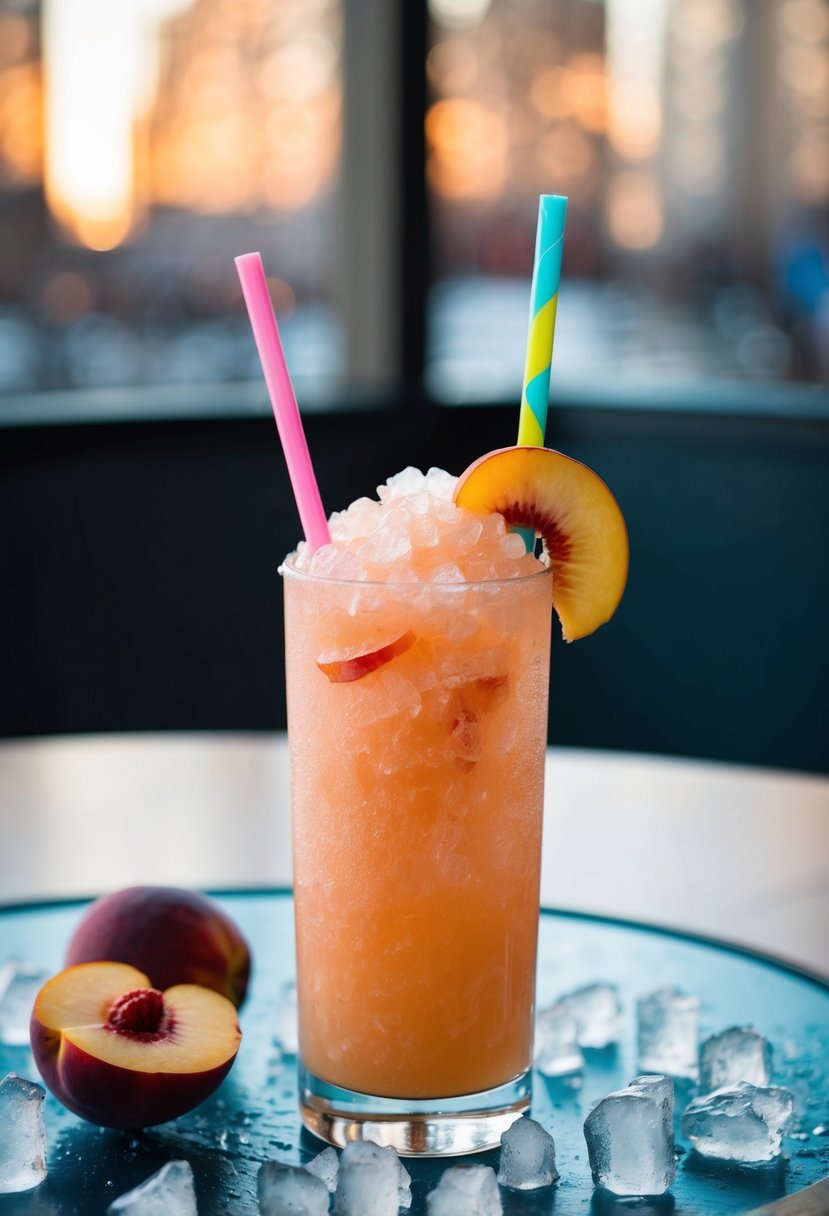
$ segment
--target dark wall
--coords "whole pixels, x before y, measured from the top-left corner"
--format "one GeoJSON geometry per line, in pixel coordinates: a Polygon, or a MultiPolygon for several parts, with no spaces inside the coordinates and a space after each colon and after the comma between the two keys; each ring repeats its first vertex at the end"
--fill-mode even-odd
{"type": "MultiPolygon", "coordinates": [[[[182,729],[267,729],[284,726],[279,561],[298,539],[299,527],[273,425],[265,420],[208,421],[0,429],[0,735],[13,736],[61,732],[182,729]]],[[[555,628],[549,737],[556,743],[652,751],[829,771],[829,644],[829,428],[826,423],[645,412],[562,409],[550,418],[550,442],[594,467],[614,490],[628,519],[632,554],[629,588],[615,619],[591,638],[566,647],[555,628]]],[[[341,507],[408,463],[459,470],[483,452],[509,441],[515,426],[514,409],[433,410],[311,415],[305,424],[328,510],[341,507]]]]}

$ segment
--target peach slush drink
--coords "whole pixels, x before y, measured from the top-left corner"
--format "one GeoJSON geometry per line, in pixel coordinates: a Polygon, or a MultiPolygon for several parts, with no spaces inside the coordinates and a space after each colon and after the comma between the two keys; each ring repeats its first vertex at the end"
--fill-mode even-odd
{"type": "Polygon", "coordinates": [[[350,535],[350,547],[332,562],[356,581],[286,578],[288,685],[293,753],[294,869],[298,938],[301,1054],[305,1068],[340,1087],[374,1095],[414,1099],[468,1094],[490,1089],[526,1071],[530,1060],[550,628],[550,575],[494,514],[484,522],[421,486],[451,491],[453,479],[431,473],[427,482],[410,471],[386,489],[383,508],[356,504],[331,530],[350,535]],[[381,518],[387,521],[360,546],[356,540],[381,518]]]}
{"type": "MultiPolygon", "coordinates": [[[[627,569],[627,541],[618,508],[601,481],[577,462],[544,449],[516,448],[492,454],[473,465],[460,481],[437,470],[407,470],[379,489],[380,502],[363,499],[330,520],[332,541],[312,554],[303,544],[285,566],[286,642],[292,782],[300,1047],[304,1083],[417,1104],[476,1095],[481,1110],[484,1090],[513,1114],[528,1104],[531,1055],[551,599],[570,638],[590,632],[611,614],[621,594],[627,569]],[[527,524],[544,535],[549,557],[538,560],[507,524],[527,524]]],[[[308,1125],[330,1136],[332,1124],[312,1118],[308,1125]]],[[[447,1151],[483,1145],[456,1139],[447,1151]]]]}

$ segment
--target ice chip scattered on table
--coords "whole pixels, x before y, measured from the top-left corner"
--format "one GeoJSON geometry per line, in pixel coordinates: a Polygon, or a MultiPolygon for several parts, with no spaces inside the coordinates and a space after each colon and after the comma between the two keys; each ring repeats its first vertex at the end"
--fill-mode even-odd
{"type": "Polygon", "coordinates": [[[399,1206],[399,1160],[394,1147],[382,1147],[371,1141],[354,1141],[348,1143],[341,1154],[339,1171],[333,1211],[336,1216],[396,1216],[399,1206]]]}
{"type": "Polygon", "coordinates": [[[490,1166],[472,1164],[451,1166],[442,1174],[437,1187],[427,1195],[427,1216],[501,1216],[503,1209],[501,1198],[494,1170],[490,1166]]]}
{"type": "Polygon", "coordinates": [[[108,1216],[198,1216],[192,1166],[185,1160],[172,1160],[145,1181],[117,1198],[107,1209],[108,1216]]]}
{"type": "Polygon", "coordinates": [[[275,1161],[268,1161],[261,1166],[257,1178],[257,1188],[260,1216],[327,1216],[329,1205],[329,1191],[324,1181],[306,1169],[275,1161]]]}
{"type": "Polygon", "coordinates": [[[295,982],[290,981],[282,985],[279,994],[275,1022],[274,1040],[283,1054],[289,1056],[296,1055],[298,1048],[298,1027],[297,994],[295,982]]]}
{"type": "Polygon", "coordinates": [[[565,994],[554,1005],[567,1008],[576,1021],[576,1040],[581,1047],[602,1048],[618,1041],[621,1022],[621,1008],[617,986],[607,983],[591,983],[565,994]]]}
{"type": "Polygon", "coordinates": [[[552,1185],[560,1177],[556,1168],[555,1146],[553,1138],[539,1123],[529,1117],[519,1117],[501,1137],[501,1152],[497,1182],[508,1188],[522,1190],[536,1189],[552,1185]]]}
{"type": "Polygon", "coordinates": [[[0,1042],[8,1046],[28,1046],[30,1039],[30,1020],[33,1004],[38,992],[49,977],[49,973],[37,965],[10,958],[0,968],[0,1042]]]}
{"type": "Polygon", "coordinates": [[[577,1023],[568,1006],[557,1003],[539,1011],[536,1019],[535,1030],[534,1065],[545,1076],[560,1076],[580,1071],[584,1064],[584,1056],[577,1042],[577,1023]]]}
{"type": "Polygon", "coordinates": [[[702,1156],[734,1164],[748,1164],[770,1162],[780,1156],[782,1137],[793,1115],[794,1103],[792,1094],[782,1087],[759,1087],[741,1082],[734,1086],[725,1087],[693,1100],[683,1113],[681,1123],[683,1133],[702,1156]]]}
{"type": "Polygon", "coordinates": [[[435,582],[449,585],[462,582],[510,578],[539,571],[542,564],[532,555],[526,553],[520,537],[507,533],[502,516],[478,516],[451,501],[458,478],[440,469],[430,469],[426,474],[409,467],[378,488],[379,502],[362,498],[329,518],[331,541],[312,554],[306,542],[300,542],[291,563],[302,572],[360,582],[435,582]]]}
{"type": "Polygon", "coordinates": [[[47,1176],[46,1160],[47,1144],[42,1107],[45,1094],[43,1087],[27,1080],[14,1073],[8,1073],[0,1083],[0,1194],[18,1193],[36,1188],[47,1176]]]}
{"type": "Polygon", "coordinates": [[[618,1196],[663,1195],[674,1182],[675,1166],[673,1124],[673,1082],[665,1076],[639,1076],[623,1090],[612,1093],[603,1099],[586,1118],[584,1128],[590,1166],[595,1184],[618,1196]]]}
{"type": "Polygon", "coordinates": [[[767,1040],[755,1027],[731,1027],[705,1040],[700,1047],[699,1055],[700,1089],[705,1093],[744,1082],[761,1087],[767,1087],[771,1079],[771,1049],[767,1040]]]}
{"type": "Polygon", "coordinates": [[[411,1182],[411,1176],[398,1157],[397,1165],[398,1169],[398,1207],[402,1210],[408,1210],[411,1206],[412,1201],[411,1182]]]}
{"type": "Polygon", "coordinates": [[[696,1079],[698,1075],[699,998],[685,993],[677,987],[664,987],[638,1000],[637,1008],[638,1052],[638,1067],[645,1073],[664,1073],[670,1076],[696,1079]]]}
{"type": "Polygon", "coordinates": [[[339,1168],[339,1159],[334,1148],[329,1146],[306,1164],[305,1169],[318,1178],[322,1180],[331,1194],[335,1193],[339,1168]]]}

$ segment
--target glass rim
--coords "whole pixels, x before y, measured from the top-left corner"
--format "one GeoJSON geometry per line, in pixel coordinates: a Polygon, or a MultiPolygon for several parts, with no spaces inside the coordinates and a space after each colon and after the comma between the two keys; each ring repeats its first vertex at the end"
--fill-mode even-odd
{"type": "Polygon", "coordinates": [[[516,586],[553,577],[553,568],[546,553],[544,557],[545,565],[531,573],[505,577],[442,583],[418,579],[383,581],[347,579],[332,577],[298,569],[292,564],[293,552],[278,566],[278,572],[282,577],[312,584],[327,584],[344,588],[359,589],[390,589],[413,592],[426,590],[451,593],[455,594],[478,588],[489,588],[505,585],[516,586]]]}

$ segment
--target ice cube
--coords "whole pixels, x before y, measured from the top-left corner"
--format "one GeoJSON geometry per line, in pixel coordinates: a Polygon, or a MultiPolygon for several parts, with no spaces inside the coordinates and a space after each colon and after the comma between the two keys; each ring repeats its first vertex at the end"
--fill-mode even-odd
{"type": "Polygon", "coordinates": [[[0,1195],[31,1190],[46,1178],[46,1136],[42,1108],[45,1091],[40,1085],[31,1082],[11,1072],[0,1081],[0,1173],[0,1195]]]}
{"type": "Polygon", "coordinates": [[[455,531],[454,542],[457,549],[461,551],[472,551],[480,538],[484,527],[479,517],[471,516],[462,521],[455,531]]]}
{"type": "Polygon", "coordinates": [[[339,1160],[336,1152],[333,1147],[328,1147],[311,1160],[305,1167],[307,1171],[323,1181],[331,1194],[335,1193],[339,1168],[339,1160]]]}
{"type": "Polygon", "coordinates": [[[577,1042],[581,1047],[602,1048],[619,1040],[621,1009],[617,986],[607,983],[593,983],[579,988],[561,997],[556,1003],[569,1009],[576,1021],[577,1042]]]}
{"type": "Polygon", "coordinates": [[[458,481],[458,477],[440,468],[433,466],[426,471],[425,486],[429,493],[440,499],[451,501],[458,481]]]}
{"type": "Polygon", "coordinates": [[[675,1167],[673,1125],[673,1082],[664,1076],[639,1076],[626,1089],[609,1094],[589,1114],[583,1126],[594,1183],[618,1195],[659,1195],[667,1191],[674,1181],[675,1167]]]}
{"type": "Polygon", "coordinates": [[[172,1160],[140,1185],[118,1197],[107,1209],[108,1216],[197,1216],[197,1210],[193,1172],[189,1162],[182,1160],[172,1160]]]}
{"type": "Polygon", "coordinates": [[[288,1056],[296,1055],[298,1048],[298,1021],[296,984],[290,981],[282,985],[278,998],[274,1038],[283,1055],[288,1056]]]}
{"type": "Polygon", "coordinates": [[[755,1027],[732,1027],[710,1037],[701,1045],[699,1054],[700,1086],[704,1093],[745,1082],[759,1087],[768,1087],[771,1077],[771,1049],[766,1039],[755,1027]]]}
{"type": "Polygon", "coordinates": [[[682,1131],[700,1155],[731,1163],[756,1163],[773,1161],[780,1153],[783,1133],[793,1114],[794,1102],[792,1094],[788,1090],[778,1087],[757,1087],[744,1082],[737,1085],[722,1088],[693,1100],[682,1115],[682,1131]]]}
{"type": "Polygon", "coordinates": [[[500,548],[502,556],[509,558],[521,558],[527,551],[526,545],[523,537],[518,533],[509,532],[501,541],[500,548]]]}
{"type": "Polygon", "coordinates": [[[427,1197],[427,1216],[501,1216],[503,1209],[499,1189],[494,1170],[487,1165],[455,1165],[444,1171],[437,1186],[427,1197]]]}
{"type": "Polygon", "coordinates": [[[664,1073],[670,1076],[696,1079],[698,1074],[698,1042],[699,998],[685,993],[675,987],[664,987],[638,1000],[638,1066],[645,1073],[664,1073]]]}
{"type": "Polygon", "coordinates": [[[398,1208],[404,1210],[408,1210],[411,1206],[412,1201],[411,1184],[411,1176],[403,1165],[402,1161],[398,1158],[397,1164],[398,1172],[398,1208]]]}
{"type": "Polygon", "coordinates": [[[337,1216],[396,1216],[399,1204],[399,1174],[397,1154],[393,1147],[382,1147],[371,1141],[354,1141],[348,1143],[342,1152],[333,1212],[337,1216]]]}
{"type": "Polygon", "coordinates": [[[528,1117],[521,1117],[514,1122],[501,1138],[500,1165],[497,1180],[501,1185],[512,1189],[529,1190],[552,1185],[560,1177],[556,1168],[555,1149],[553,1138],[539,1123],[528,1117]]]}
{"type": "Polygon", "coordinates": [[[436,567],[432,574],[432,582],[437,583],[449,584],[460,583],[464,581],[464,577],[462,572],[455,562],[446,562],[436,567]]]}
{"type": "Polygon", "coordinates": [[[0,1042],[10,1046],[28,1046],[30,1039],[30,1018],[35,998],[40,989],[49,977],[49,973],[35,965],[11,958],[0,969],[0,1042]]]}
{"type": "Polygon", "coordinates": [[[385,484],[377,487],[377,492],[379,500],[384,503],[403,497],[410,494],[415,494],[426,488],[427,478],[422,471],[412,466],[408,466],[398,473],[388,478],[385,484]]]}
{"type": "Polygon", "coordinates": [[[386,566],[399,559],[408,557],[412,549],[411,540],[403,520],[398,518],[398,513],[395,513],[395,518],[389,521],[371,535],[362,547],[361,556],[364,561],[386,566]]]}
{"type": "Polygon", "coordinates": [[[260,1216],[327,1216],[329,1204],[329,1191],[324,1181],[303,1168],[274,1161],[267,1161],[260,1168],[257,1178],[257,1187],[260,1216]]]}
{"type": "Polygon", "coordinates": [[[543,1074],[549,1076],[559,1076],[579,1071],[583,1067],[584,1058],[576,1039],[577,1023],[568,1006],[557,1003],[540,1011],[536,1019],[534,1057],[535,1066],[543,1074]]]}

